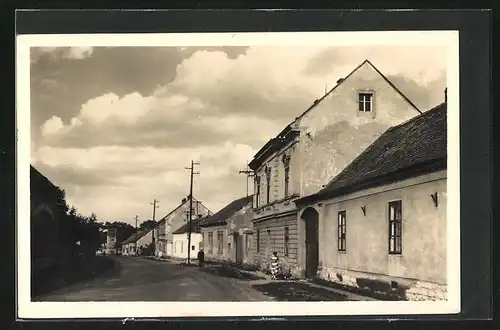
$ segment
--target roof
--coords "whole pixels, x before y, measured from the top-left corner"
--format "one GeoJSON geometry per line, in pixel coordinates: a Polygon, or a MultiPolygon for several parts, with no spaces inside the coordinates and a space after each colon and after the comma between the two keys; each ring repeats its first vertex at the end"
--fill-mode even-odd
{"type": "Polygon", "coordinates": [[[381,185],[428,173],[446,169],[447,164],[447,107],[444,103],[399,125],[391,127],[365,150],[340,173],[318,192],[294,201],[300,205],[327,198],[331,198],[363,189],[381,185]]]}
{"type": "Polygon", "coordinates": [[[35,166],[30,165],[30,173],[31,181],[34,182],[36,181],[40,183],[46,184],[54,188],[59,188],[54,184],[46,177],[39,171],[34,167],[35,166]]]}
{"type": "MultiPolygon", "coordinates": [[[[199,219],[192,219],[191,222],[191,232],[194,233],[200,233],[200,228],[199,224],[205,220],[207,218],[203,218],[199,219]]],[[[176,230],[172,233],[173,235],[180,234],[188,233],[189,231],[189,222],[186,222],[185,224],[176,230]]]]}
{"type": "Polygon", "coordinates": [[[254,170],[256,170],[259,163],[259,159],[265,158],[268,154],[267,150],[275,150],[283,145],[279,143],[283,140],[281,137],[285,135],[291,128],[293,123],[297,120],[301,118],[314,108],[331,94],[335,90],[346,80],[365,64],[369,65],[401,96],[420,114],[422,113],[415,104],[394,85],[388,78],[371,63],[368,59],[366,59],[353,70],[344,78],[338,80],[336,85],[332,88],[320,98],[315,100],[304,112],[293,121],[285,127],[285,129],[281,132],[274,138],[270,139],[255,155],[253,159],[249,164],[249,167],[254,170]]]}
{"type": "Polygon", "coordinates": [[[199,224],[200,227],[206,227],[218,225],[225,225],[227,224],[226,220],[239,211],[253,200],[253,196],[251,195],[233,201],[227,205],[219,211],[213,215],[204,219],[207,219],[199,224]]]}
{"type": "Polygon", "coordinates": [[[136,233],[132,234],[131,236],[122,242],[122,244],[134,243],[149,233],[152,229],[146,229],[136,233]]]}
{"type": "MultiPolygon", "coordinates": [[[[188,195],[185,201],[180,203],[180,204],[166,215],[160,220],[158,221],[157,225],[164,221],[171,215],[184,205],[189,202],[190,198],[190,195],[188,195]]],[[[209,211],[209,213],[212,213],[204,204],[198,201],[199,203],[209,211]]],[[[193,201],[197,201],[197,199],[193,197],[193,201]]]]}

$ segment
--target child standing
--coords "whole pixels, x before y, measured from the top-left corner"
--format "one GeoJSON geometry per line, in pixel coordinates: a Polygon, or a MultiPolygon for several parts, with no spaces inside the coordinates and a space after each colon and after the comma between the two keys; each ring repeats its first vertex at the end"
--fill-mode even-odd
{"type": "Polygon", "coordinates": [[[271,257],[271,263],[270,267],[272,278],[272,279],[276,280],[278,276],[279,265],[278,263],[279,259],[277,255],[277,252],[273,252],[273,254],[271,257]]]}

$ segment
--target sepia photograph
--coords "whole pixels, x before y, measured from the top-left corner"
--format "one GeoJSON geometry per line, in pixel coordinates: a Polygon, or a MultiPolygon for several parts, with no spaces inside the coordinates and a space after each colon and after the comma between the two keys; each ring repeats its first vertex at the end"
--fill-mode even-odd
{"type": "Polygon", "coordinates": [[[17,158],[18,166],[17,271],[19,316],[30,318],[339,315],[416,314],[451,314],[460,312],[459,88],[457,31],[230,33],[67,35],[21,35],[17,37],[17,158]]]}

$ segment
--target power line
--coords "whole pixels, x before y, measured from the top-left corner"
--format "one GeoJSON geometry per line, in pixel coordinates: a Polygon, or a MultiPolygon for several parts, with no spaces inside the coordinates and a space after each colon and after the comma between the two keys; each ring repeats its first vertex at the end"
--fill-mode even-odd
{"type": "Polygon", "coordinates": [[[191,235],[192,227],[191,229],[192,220],[193,198],[193,178],[194,174],[201,174],[198,172],[194,172],[194,166],[196,165],[200,165],[200,163],[199,162],[191,161],[191,167],[184,168],[190,170],[190,189],[189,200],[190,198],[189,205],[189,215],[188,236],[188,254],[187,263],[190,264],[191,239],[191,235]]]}

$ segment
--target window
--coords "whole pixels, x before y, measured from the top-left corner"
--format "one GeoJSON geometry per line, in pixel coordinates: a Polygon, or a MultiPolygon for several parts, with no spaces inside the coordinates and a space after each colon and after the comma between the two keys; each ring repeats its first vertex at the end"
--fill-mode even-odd
{"type": "Polygon", "coordinates": [[[193,244],[191,250],[194,251],[195,250],[195,246],[193,244]]]}
{"type": "Polygon", "coordinates": [[[267,188],[266,195],[266,203],[269,204],[270,202],[270,185],[271,173],[271,169],[270,167],[266,167],[266,190],[267,188]]]}
{"type": "Polygon", "coordinates": [[[256,208],[258,208],[260,203],[260,176],[256,175],[255,180],[256,202],[256,208]]]}
{"type": "Polygon", "coordinates": [[[371,93],[359,93],[359,98],[358,102],[359,106],[359,111],[362,112],[371,112],[373,108],[373,94],[371,93]]]}
{"type": "Polygon", "coordinates": [[[260,250],[260,230],[257,230],[256,235],[256,250],[259,254],[260,250]]]}
{"type": "Polygon", "coordinates": [[[346,211],[340,211],[338,214],[338,251],[346,251],[346,211]]]}
{"type": "Polygon", "coordinates": [[[389,254],[402,254],[402,201],[394,201],[389,203],[389,254]]]}
{"type": "Polygon", "coordinates": [[[223,231],[218,231],[217,235],[218,247],[218,254],[223,254],[223,231]]]}
{"type": "Polygon", "coordinates": [[[287,256],[288,256],[289,252],[289,227],[285,227],[284,234],[284,255],[287,256]]]}
{"type": "Polygon", "coordinates": [[[181,242],[181,248],[180,252],[183,253],[183,243],[185,243],[181,241],[180,244],[181,242]]]}
{"type": "Polygon", "coordinates": [[[269,228],[267,231],[267,244],[266,248],[268,253],[272,251],[270,251],[271,249],[271,231],[269,228]]]}
{"type": "Polygon", "coordinates": [[[285,198],[289,196],[289,175],[290,167],[289,169],[290,161],[290,156],[286,156],[285,158],[284,156],[284,162],[285,176],[284,181],[285,179],[284,186],[284,196],[285,198]]]}
{"type": "Polygon", "coordinates": [[[213,232],[209,232],[208,235],[208,237],[209,251],[208,251],[211,255],[213,252],[213,232]]]}

